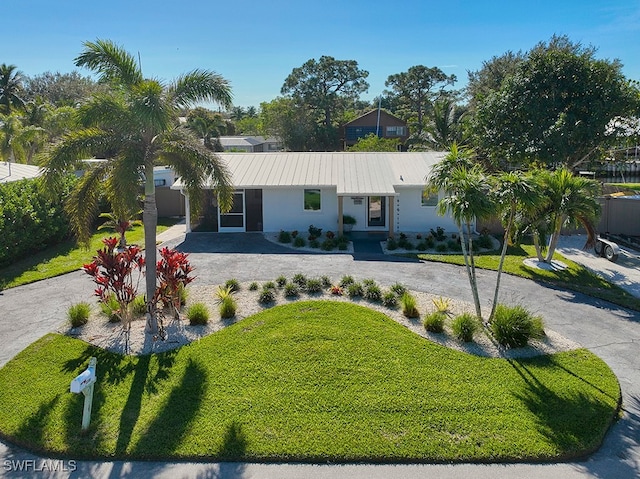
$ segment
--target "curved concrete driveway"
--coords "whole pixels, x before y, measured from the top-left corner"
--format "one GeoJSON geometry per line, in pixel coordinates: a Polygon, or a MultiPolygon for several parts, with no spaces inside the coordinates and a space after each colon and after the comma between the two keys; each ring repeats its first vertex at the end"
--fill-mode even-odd
{"type": "MultiPolygon", "coordinates": [[[[516,464],[512,465],[290,465],[125,462],[77,462],[77,471],[56,473],[49,477],[172,477],[259,478],[346,477],[359,478],[466,477],[489,478],[625,478],[640,477],[640,314],[586,296],[553,288],[506,274],[502,280],[501,301],[521,304],[544,316],[548,327],[584,345],[607,362],[619,378],[624,398],[624,415],[607,435],[604,445],[598,452],[583,462],[545,465],[516,464]]],[[[261,235],[241,234],[221,235],[200,233],[174,239],[167,243],[189,253],[200,283],[221,283],[230,278],[261,281],[272,280],[280,274],[290,276],[299,272],[309,275],[327,275],[336,280],[346,273],[359,278],[374,278],[385,286],[398,281],[413,289],[471,301],[466,275],[463,268],[444,264],[426,263],[385,257],[332,254],[301,254],[268,242],[261,235]]],[[[70,304],[80,300],[91,300],[93,285],[80,271],[57,278],[5,291],[0,294],[1,311],[0,330],[3,346],[0,351],[0,365],[4,363],[31,342],[60,325],[70,304]]],[[[0,476],[21,477],[2,468],[6,460],[39,459],[16,448],[0,444],[0,476]]],[[[488,299],[494,285],[495,272],[479,271],[481,298],[488,299]]]]}

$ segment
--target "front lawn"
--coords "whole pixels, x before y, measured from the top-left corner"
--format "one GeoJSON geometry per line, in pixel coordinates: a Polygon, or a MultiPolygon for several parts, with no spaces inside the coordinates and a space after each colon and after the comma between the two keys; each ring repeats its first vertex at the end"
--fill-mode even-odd
{"type": "MultiPolygon", "coordinates": [[[[504,262],[503,272],[533,280],[552,284],[561,288],[582,293],[593,297],[602,299],[629,309],[640,311],[640,300],[618,286],[607,281],[596,274],[556,253],[553,258],[561,261],[567,265],[567,269],[560,271],[549,271],[529,267],[522,263],[524,259],[536,256],[534,245],[520,244],[522,245],[508,247],[507,255],[504,262]]],[[[501,254],[494,252],[474,253],[474,260],[477,267],[497,271],[501,254]]],[[[418,254],[412,255],[422,260],[464,265],[464,260],[462,254],[418,254]]]]}
{"type": "Polygon", "coordinates": [[[616,414],[621,392],[616,377],[604,362],[584,349],[531,359],[513,360],[480,358],[439,346],[413,333],[381,313],[354,304],[328,301],[304,301],[268,309],[188,346],[167,353],[129,358],[101,350],[69,337],[50,334],[28,347],[0,370],[0,432],[11,441],[37,451],[78,457],[154,459],[194,458],[212,460],[281,461],[354,461],[381,462],[426,461],[527,461],[569,459],[597,449],[616,414]],[[98,357],[98,379],[91,426],[87,434],[80,434],[83,396],[69,393],[69,381],[85,367],[90,356],[98,357]]]}
{"type": "MultiPolygon", "coordinates": [[[[87,250],[77,245],[75,240],[71,239],[32,255],[4,268],[0,268],[0,290],[14,287],[57,276],[78,270],[85,264],[91,261],[97,250],[103,247],[102,239],[111,236],[117,236],[116,233],[102,230],[95,233],[90,240],[90,246],[87,250]]],[[[142,244],[144,240],[143,226],[135,226],[125,235],[129,244],[142,244]]],[[[158,234],[175,224],[176,220],[169,218],[159,218],[157,230],[158,234]]]]}

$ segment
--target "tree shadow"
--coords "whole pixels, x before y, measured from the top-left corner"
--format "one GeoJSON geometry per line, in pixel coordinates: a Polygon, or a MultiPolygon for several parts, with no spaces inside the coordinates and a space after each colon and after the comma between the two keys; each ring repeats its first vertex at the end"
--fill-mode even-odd
{"type": "Polygon", "coordinates": [[[134,448],[132,452],[135,456],[150,457],[170,457],[175,453],[176,447],[180,445],[202,405],[206,390],[207,374],[203,367],[191,359],[186,367],[181,381],[171,392],[163,408],[155,418],[134,448]]]}
{"type": "Polygon", "coordinates": [[[150,355],[139,356],[135,369],[130,391],[122,411],[118,430],[119,432],[115,448],[115,455],[124,455],[127,451],[127,447],[129,446],[133,430],[140,414],[142,401],[149,372],[150,355]]]}
{"type": "Polygon", "coordinates": [[[218,456],[221,459],[227,461],[235,461],[243,459],[246,453],[247,445],[247,439],[241,425],[234,420],[227,428],[223,439],[223,443],[219,451],[218,456]]]}
{"type": "MultiPolygon", "coordinates": [[[[585,457],[599,449],[609,428],[617,413],[617,408],[613,408],[604,401],[583,392],[561,395],[544,385],[527,366],[527,360],[509,360],[509,362],[527,385],[527,389],[521,393],[514,393],[514,397],[527,407],[529,411],[536,416],[539,433],[543,435],[558,451],[560,460],[567,460],[585,457]]],[[[537,367],[553,367],[557,366],[549,356],[535,359],[537,367]]]]}

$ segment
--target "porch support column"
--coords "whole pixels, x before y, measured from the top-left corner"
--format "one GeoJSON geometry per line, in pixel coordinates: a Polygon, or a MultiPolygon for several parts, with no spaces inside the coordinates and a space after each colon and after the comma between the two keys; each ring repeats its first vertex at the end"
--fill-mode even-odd
{"type": "Polygon", "coordinates": [[[338,196],[338,237],[342,236],[343,234],[343,196],[338,196]]]}
{"type": "Polygon", "coordinates": [[[180,190],[181,194],[184,196],[185,200],[185,233],[191,233],[190,209],[190,207],[189,195],[184,190],[180,190]]]}
{"type": "Polygon", "coordinates": [[[395,228],[394,226],[395,212],[395,208],[394,203],[395,197],[393,196],[389,196],[389,237],[394,238],[394,232],[395,228]]]}

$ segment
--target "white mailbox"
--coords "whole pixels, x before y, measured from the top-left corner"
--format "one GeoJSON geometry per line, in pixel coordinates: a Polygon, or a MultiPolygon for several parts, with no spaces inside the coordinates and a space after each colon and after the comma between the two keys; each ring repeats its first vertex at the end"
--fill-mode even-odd
{"type": "Polygon", "coordinates": [[[88,386],[92,384],[96,381],[95,370],[90,368],[82,372],[82,373],[72,380],[70,387],[70,391],[73,393],[80,393],[88,386]]]}
{"type": "Polygon", "coordinates": [[[86,431],[89,426],[93,398],[94,384],[96,381],[96,369],[97,359],[92,356],[88,368],[71,381],[70,390],[73,393],[81,393],[85,395],[84,402],[82,425],[82,430],[86,431]]]}

